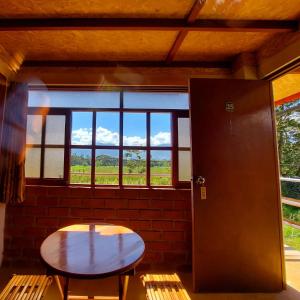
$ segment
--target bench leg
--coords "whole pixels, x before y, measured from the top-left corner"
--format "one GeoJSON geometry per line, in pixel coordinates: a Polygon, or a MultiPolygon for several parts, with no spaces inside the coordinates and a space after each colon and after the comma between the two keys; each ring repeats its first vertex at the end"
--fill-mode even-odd
{"type": "Polygon", "coordinates": [[[128,287],[129,275],[120,275],[118,276],[119,282],[119,300],[126,300],[127,289],[128,287]]]}

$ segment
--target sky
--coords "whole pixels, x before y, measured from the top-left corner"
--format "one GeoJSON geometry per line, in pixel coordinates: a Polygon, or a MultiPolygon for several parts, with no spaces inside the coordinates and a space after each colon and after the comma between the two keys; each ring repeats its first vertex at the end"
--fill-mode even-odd
{"type": "MultiPolygon", "coordinates": [[[[97,112],[96,119],[96,141],[97,145],[118,146],[119,144],[119,112],[97,112]]],[[[124,113],[123,138],[123,144],[127,146],[146,146],[146,113],[124,113]]],[[[171,146],[171,115],[168,113],[151,113],[151,146],[171,146]]],[[[92,141],[92,112],[73,112],[72,117],[72,145],[91,145],[92,141]]]]}

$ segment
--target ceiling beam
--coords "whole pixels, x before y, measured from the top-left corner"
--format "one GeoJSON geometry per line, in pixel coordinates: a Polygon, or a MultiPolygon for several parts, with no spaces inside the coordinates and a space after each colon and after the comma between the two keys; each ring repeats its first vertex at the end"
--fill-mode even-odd
{"type": "MultiPolygon", "coordinates": [[[[187,18],[187,20],[177,19],[115,19],[109,18],[105,19],[93,18],[68,18],[24,19],[0,19],[0,31],[31,31],[54,30],[134,30],[169,31],[180,31],[184,30],[191,31],[219,31],[232,32],[236,31],[255,32],[294,32],[298,31],[298,21],[280,20],[222,20],[200,19],[192,21],[195,13],[194,11],[188,16],[193,16],[193,18],[187,18]]],[[[200,10],[200,6],[193,6],[200,10]]]]}
{"type": "MultiPolygon", "coordinates": [[[[174,59],[175,56],[187,35],[188,31],[187,29],[182,29],[178,34],[167,56],[166,61],[167,63],[171,63],[174,59]]],[[[195,22],[200,11],[203,7],[206,1],[207,0],[195,0],[194,4],[186,18],[186,21],[189,25],[195,22]]]]}
{"type": "Polygon", "coordinates": [[[187,61],[173,62],[169,64],[164,61],[85,61],[53,60],[44,61],[28,60],[23,62],[22,67],[115,67],[138,68],[200,68],[222,68],[227,69],[231,68],[232,61],[215,61],[211,62],[207,61],[201,61],[197,62],[187,61]]]}

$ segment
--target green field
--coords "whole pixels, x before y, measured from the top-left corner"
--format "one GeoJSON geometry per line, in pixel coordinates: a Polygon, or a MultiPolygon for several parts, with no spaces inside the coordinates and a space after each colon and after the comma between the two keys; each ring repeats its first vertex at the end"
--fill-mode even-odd
{"type": "Polygon", "coordinates": [[[295,249],[300,250],[300,230],[292,227],[288,225],[284,225],[283,229],[284,235],[284,243],[289,246],[290,246],[295,249]]]}
{"type": "MultiPolygon", "coordinates": [[[[96,166],[95,175],[95,183],[101,185],[119,185],[119,166],[96,166]]],[[[141,169],[133,170],[125,166],[123,169],[123,185],[146,185],[146,174],[145,170],[141,169]]],[[[151,180],[151,185],[171,185],[171,167],[151,167],[150,171],[151,173],[150,182],[151,180]]],[[[74,165],[76,166],[71,166],[71,171],[70,182],[80,184],[91,184],[91,166],[74,165]]]]}

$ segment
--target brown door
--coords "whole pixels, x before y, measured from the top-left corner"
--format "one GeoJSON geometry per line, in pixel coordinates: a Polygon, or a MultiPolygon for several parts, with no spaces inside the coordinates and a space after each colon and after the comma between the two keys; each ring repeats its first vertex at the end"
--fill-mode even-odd
{"type": "Polygon", "coordinates": [[[220,292],[273,292],[282,290],[284,281],[279,180],[273,110],[273,105],[270,84],[266,81],[199,79],[190,79],[190,96],[193,176],[192,195],[193,219],[193,278],[195,291],[220,292]],[[203,189],[201,198],[201,180],[197,183],[197,175],[206,179],[202,187],[206,188],[206,198],[203,189]]]}

